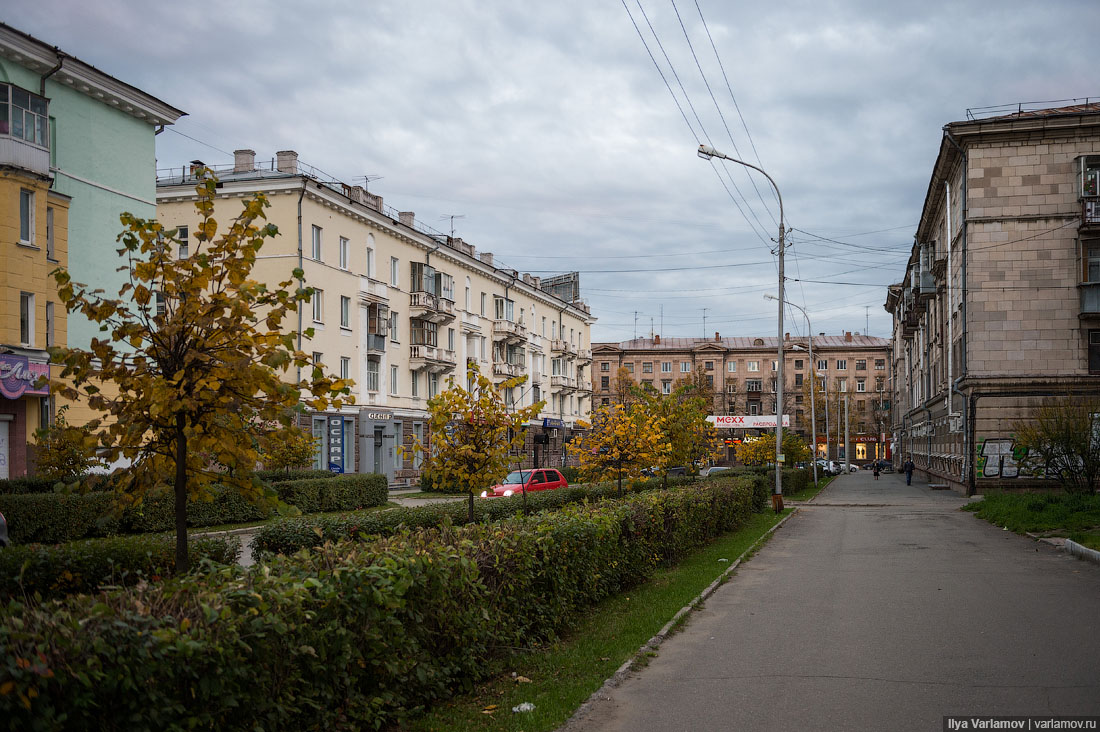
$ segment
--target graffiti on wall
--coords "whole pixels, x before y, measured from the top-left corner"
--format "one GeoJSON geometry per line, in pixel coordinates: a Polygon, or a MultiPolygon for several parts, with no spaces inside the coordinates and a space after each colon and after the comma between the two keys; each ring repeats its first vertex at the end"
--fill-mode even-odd
{"type": "Polygon", "coordinates": [[[1031,474],[1020,465],[1027,454],[1026,448],[1016,446],[1014,438],[988,438],[981,441],[978,446],[977,471],[979,476],[989,478],[1001,478],[1010,479],[1031,474]]]}

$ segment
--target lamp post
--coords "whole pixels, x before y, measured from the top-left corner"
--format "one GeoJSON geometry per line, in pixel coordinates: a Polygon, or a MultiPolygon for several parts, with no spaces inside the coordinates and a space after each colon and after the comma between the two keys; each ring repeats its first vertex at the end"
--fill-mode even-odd
{"type": "Polygon", "coordinates": [[[776,453],[775,504],[777,511],[782,501],[782,480],[781,473],[782,453],[784,354],[784,265],[785,231],[782,198],[778,187],[772,178],[762,168],[724,154],[709,145],[699,144],[697,155],[706,161],[716,157],[753,169],[764,175],[775,190],[779,204],[778,261],[778,347],[776,402],[776,453]]]}
{"type": "MultiPolygon", "coordinates": [[[[812,348],[812,327],[807,313],[804,308],[788,301],[787,304],[797,309],[804,315],[807,324],[808,342],[808,356],[810,364],[810,382],[811,410],[812,436],[813,443],[812,452],[812,460],[815,489],[818,484],[818,479],[816,449],[816,429],[815,394],[816,368],[812,348]]],[[[769,293],[765,293],[764,298],[770,300],[779,299],[769,293]]]]}

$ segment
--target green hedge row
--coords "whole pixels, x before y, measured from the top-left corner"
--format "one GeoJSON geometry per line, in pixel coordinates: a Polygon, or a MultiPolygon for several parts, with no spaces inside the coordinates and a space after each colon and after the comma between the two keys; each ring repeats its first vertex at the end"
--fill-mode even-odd
{"type": "MultiPolygon", "coordinates": [[[[9,547],[0,551],[0,597],[22,597],[40,593],[43,598],[59,597],[70,594],[92,592],[104,585],[131,585],[142,579],[154,580],[172,573],[175,563],[175,538],[170,536],[133,536],[86,540],[56,545],[35,544],[9,547]]],[[[225,564],[236,563],[240,550],[240,540],[229,537],[203,537],[190,540],[190,557],[193,565],[205,559],[225,564]]]]}
{"type": "MultiPolygon", "coordinates": [[[[174,497],[168,491],[145,497],[140,505],[128,508],[120,513],[116,510],[114,494],[108,492],[78,493],[43,493],[0,495],[0,512],[6,517],[11,541],[15,544],[64,542],[83,538],[131,533],[150,533],[174,530],[174,497]]],[[[298,480],[274,483],[273,487],[281,499],[306,513],[322,511],[344,511],[383,505],[387,498],[386,477],[379,475],[346,474],[333,478],[298,480]]],[[[188,526],[199,527],[263,520],[271,516],[270,510],[253,505],[236,490],[221,486],[213,486],[211,501],[191,501],[188,506],[188,526]]]]}
{"type": "MultiPolygon", "coordinates": [[[[419,529],[434,528],[443,524],[462,525],[468,521],[468,501],[456,501],[373,513],[322,517],[308,516],[275,520],[261,528],[255,536],[251,545],[254,552],[291,554],[302,549],[319,546],[325,542],[372,536],[387,536],[404,529],[419,529]]],[[[532,492],[526,498],[529,513],[552,510],[583,501],[597,501],[618,497],[617,484],[602,484],[571,486],[557,490],[532,492]]],[[[505,498],[475,499],[474,516],[476,522],[496,520],[523,513],[524,503],[521,494],[505,498]]],[[[624,482],[624,493],[634,493],[661,488],[662,480],[657,478],[624,482]]],[[[670,479],[669,486],[691,484],[691,478],[670,479]]]]}
{"type": "Polygon", "coordinates": [[[289,481],[309,479],[322,479],[334,477],[338,475],[344,475],[324,470],[314,469],[297,469],[293,470],[261,470],[254,473],[261,481],[267,484],[277,483],[289,481]]]}
{"type": "Polygon", "coordinates": [[[559,512],[391,537],[371,543],[328,544],[317,550],[274,559],[252,570],[206,565],[195,575],[97,596],[76,596],[56,605],[11,602],[0,614],[0,642],[9,660],[0,666],[0,714],[14,730],[379,729],[473,684],[488,672],[494,654],[551,639],[592,603],[644,581],[660,563],[672,563],[716,536],[740,527],[752,511],[750,490],[740,482],[701,483],[696,490],[654,491],[617,501],[572,505],[559,512]]]}

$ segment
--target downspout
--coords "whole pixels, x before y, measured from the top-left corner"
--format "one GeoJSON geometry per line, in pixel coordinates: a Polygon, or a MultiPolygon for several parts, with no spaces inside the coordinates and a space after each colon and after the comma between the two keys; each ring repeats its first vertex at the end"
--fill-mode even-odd
{"type": "MultiPolygon", "coordinates": [[[[967,278],[968,180],[968,154],[945,127],[944,132],[945,138],[962,154],[962,179],[960,191],[961,210],[960,235],[961,252],[960,277],[961,300],[959,309],[960,315],[960,376],[951,386],[952,391],[963,397],[965,393],[960,390],[958,385],[968,374],[967,319],[968,282],[967,278]]],[[[976,465],[975,442],[976,396],[972,396],[964,404],[963,424],[964,450],[963,478],[968,478],[968,495],[975,495],[975,469],[976,465]]],[[[949,261],[948,277],[950,282],[951,274],[949,261]]]]}
{"type": "Polygon", "coordinates": [[[67,56],[66,54],[55,47],[54,51],[58,59],[58,63],[45,73],[40,79],[40,85],[39,96],[45,97],[46,80],[62,68],[64,60],[67,56]]]}
{"type": "MultiPolygon", "coordinates": [[[[308,181],[303,175],[302,185],[297,204],[297,240],[298,270],[302,271],[304,262],[303,239],[303,223],[302,204],[308,181]]],[[[302,331],[303,321],[302,304],[299,301],[297,311],[297,351],[302,351],[302,331]]],[[[299,279],[299,289],[304,288],[304,273],[299,279]]],[[[301,383],[301,368],[300,365],[297,369],[297,382],[301,383]]]]}

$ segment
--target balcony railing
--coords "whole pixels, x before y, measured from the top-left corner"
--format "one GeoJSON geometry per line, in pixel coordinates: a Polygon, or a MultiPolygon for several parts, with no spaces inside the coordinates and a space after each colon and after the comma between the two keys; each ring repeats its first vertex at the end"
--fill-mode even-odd
{"type": "Polygon", "coordinates": [[[1089,315],[1093,316],[1100,315],[1100,282],[1078,284],[1080,295],[1081,315],[1089,315]]]}
{"type": "Polygon", "coordinates": [[[524,369],[524,365],[504,362],[495,362],[493,365],[493,374],[495,377],[508,378],[513,378],[522,375],[524,369]]]}
{"type": "Polygon", "coordinates": [[[575,380],[571,377],[559,375],[551,375],[551,389],[558,391],[571,391],[576,389],[575,380]]]}
{"type": "Polygon", "coordinates": [[[366,277],[360,277],[359,292],[361,301],[369,303],[388,303],[389,297],[389,287],[383,282],[366,277]]]}
{"type": "Polygon", "coordinates": [[[1100,196],[1087,196],[1082,198],[1082,226],[1087,227],[1100,227],[1100,196]]]}
{"type": "Polygon", "coordinates": [[[449,322],[455,318],[454,303],[446,298],[440,297],[424,291],[410,292],[410,316],[436,323],[442,323],[449,322]]]}
{"type": "Polygon", "coordinates": [[[426,369],[431,372],[441,372],[450,370],[455,368],[457,361],[456,353],[436,346],[420,345],[410,345],[410,368],[417,370],[426,369]]]}
{"type": "Polygon", "coordinates": [[[589,348],[577,348],[576,352],[578,360],[585,362],[592,362],[592,350],[589,348]]]}
{"type": "Polygon", "coordinates": [[[527,331],[524,325],[504,319],[497,319],[493,321],[493,335],[494,339],[502,339],[514,342],[525,341],[527,337],[527,331]]]}
{"type": "Polygon", "coordinates": [[[552,353],[559,353],[567,355],[576,355],[576,349],[571,343],[562,339],[553,339],[551,346],[552,353]]]}
{"type": "Polygon", "coordinates": [[[378,334],[368,333],[366,336],[366,341],[365,346],[367,354],[384,354],[386,350],[386,337],[378,334]]]}
{"type": "Polygon", "coordinates": [[[592,392],[592,384],[590,380],[584,379],[577,379],[576,384],[576,390],[583,392],[592,392]]]}

